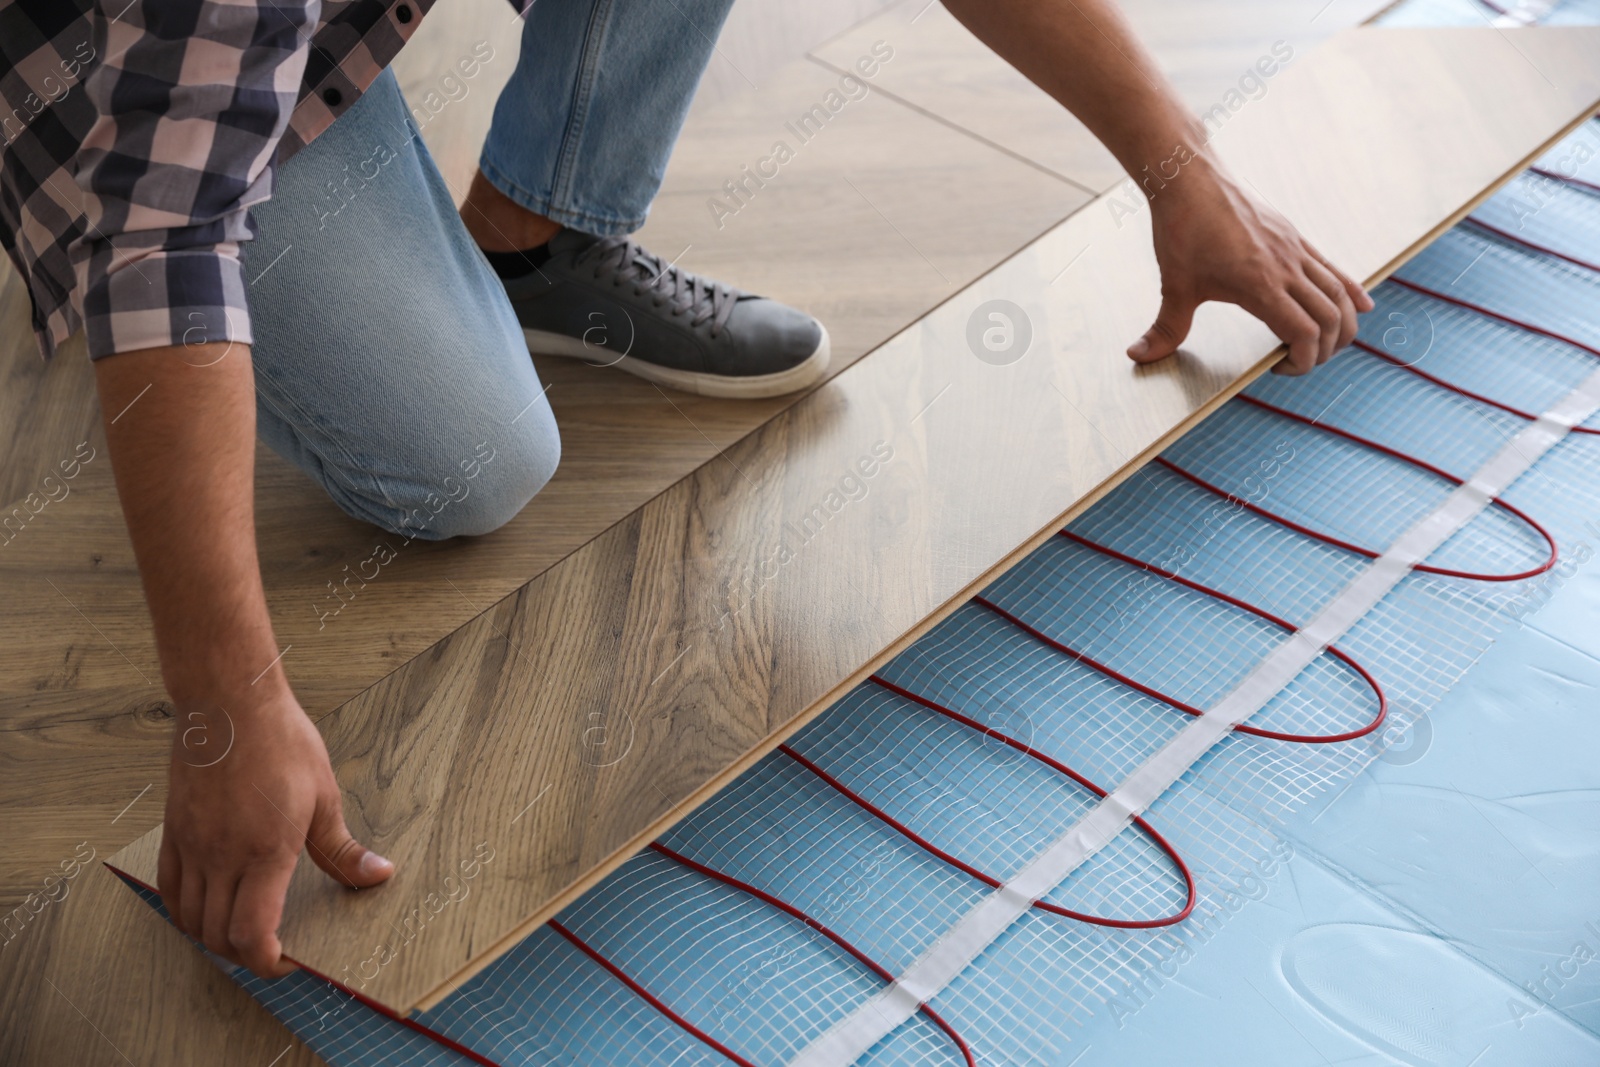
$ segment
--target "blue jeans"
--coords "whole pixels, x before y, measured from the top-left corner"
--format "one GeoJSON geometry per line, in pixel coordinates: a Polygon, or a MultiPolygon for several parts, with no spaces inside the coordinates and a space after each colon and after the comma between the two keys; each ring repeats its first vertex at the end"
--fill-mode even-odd
{"type": "Polygon", "coordinates": [[[699,80],[733,0],[539,0],[526,14],[518,68],[499,97],[479,165],[485,177],[514,202],[580,231],[605,236],[628,234],[642,227],[699,80]]]}
{"type": "MultiPolygon", "coordinates": [[[[561,450],[555,422],[503,287],[460,222],[451,196],[420,138],[392,75],[385,71],[356,105],[280,170],[273,199],[253,212],[259,235],[245,249],[261,439],[315,480],[346,513],[393,533],[430,540],[487,533],[512,519],[554,474],[561,450]]],[[[481,165],[487,177],[511,199],[566,225],[596,234],[628,233],[642,224],[730,0],[541,0],[528,16],[519,65],[499,100],[481,165]]]]}

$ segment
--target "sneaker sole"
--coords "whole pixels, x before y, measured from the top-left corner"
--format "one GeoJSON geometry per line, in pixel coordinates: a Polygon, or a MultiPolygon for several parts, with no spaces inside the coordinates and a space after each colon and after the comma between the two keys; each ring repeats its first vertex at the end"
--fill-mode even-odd
{"type": "Polygon", "coordinates": [[[622,356],[612,363],[602,364],[595,360],[597,350],[580,339],[561,334],[529,329],[522,330],[530,352],[579,359],[596,366],[609,366],[635,375],[655,383],[693,394],[726,399],[753,399],[780,396],[808,387],[822,378],[830,362],[831,354],[830,339],[826,328],[818,324],[822,332],[817,347],[804,361],[784,371],[759,376],[735,377],[665,368],[634,357],[622,356]]]}

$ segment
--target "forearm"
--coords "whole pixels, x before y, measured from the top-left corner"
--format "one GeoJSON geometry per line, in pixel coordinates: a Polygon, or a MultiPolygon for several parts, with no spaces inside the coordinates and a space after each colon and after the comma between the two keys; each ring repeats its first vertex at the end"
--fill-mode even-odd
{"type": "Polygon", "coordinates": [[[1078,117],[1117,159],[1152,202],[1150,217],[1155,256],[1162,275],[1162,304],[1153,326],[1127,349],[1130,358],[1145,364],[1175,353],[1188,335],[1196,307],[1212,299],[1235,303],[1262,320],[1288,347],[1288,357],[1274,369],[1287,373],[1304,373],[1350,343],[1356,332],[1358,315],[1374,306],[1363,288],[1302,238],[1289,221],[1245,191],[1206,150],[1206,128],[1192,116],[1112,0],[944,0],[950,11],[979,38],[1078,117]],[[1187,177],[1176,182],[1179,167],[1187,177]]]}
{"type": "Polygon", "coordinates": [[[1134,177],[1175,157],[1200,157],[1206,142],[1203,130],[1112,0],[944,0],[951,13],[988,46],[1080,119],[1134,177]]]}
{"type": "Polygon", "coordinates": [[[94,363],[112,465],[152,618],[164,679],[178,711],[158,875],[163,901],[180,928],[215,952],[273,978],[291,969],[276,935],[290,878],[308,841],[313,862],[346,886],[371,886],[389,877],[394,865],[354,841],[343,819],[341,796],[323,741],[289,690],[279,659],[259,572],[253,518],[255,395],[249,347],[223,343],[146,349],[107,356],[94,363]]]}
{"type": "Polygon", "coordinates": [[[96,360],[95,368],[113,471],[144,587],[167,689],[181,711],[192,706],[208,712],[216,703],[244,702],[284,685],[259,571],[253,520],[255,400],[249,348],[238,344],[143,349],[96,360]]]}
{"type": "Polygon", "coordinates": [[[241,249],[254,233],[248,210],[271,197],[274,157],[293,112],[320,6],[313,0],[284,0],[211,3],[204,0],[90,0],[89,8],[100,53],[82,83],[85,101],[96,114],[74,158],[74,178],[85,196],[80,295],[88,351],[95,358],[205,340],[249,344],[251,336],[241,249]],[[164,309],[151,303],[164,294],[175,302],[164,309]]]}

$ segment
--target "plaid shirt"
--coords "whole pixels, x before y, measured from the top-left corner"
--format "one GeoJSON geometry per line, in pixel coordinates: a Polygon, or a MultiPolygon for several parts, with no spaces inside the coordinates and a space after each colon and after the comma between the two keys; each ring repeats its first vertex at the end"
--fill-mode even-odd
{"type": "Polygon", "coordinates": [[[35,332],[45,355],[83,324],[91,357],[150,347],[225,340],[252,341],[240,247],[255,234],[249,208],[270,198],[275,166],[316,137],[360,97],[418,27],[432,0],[0,0],[0,239],[29,288],[35,332]]]}

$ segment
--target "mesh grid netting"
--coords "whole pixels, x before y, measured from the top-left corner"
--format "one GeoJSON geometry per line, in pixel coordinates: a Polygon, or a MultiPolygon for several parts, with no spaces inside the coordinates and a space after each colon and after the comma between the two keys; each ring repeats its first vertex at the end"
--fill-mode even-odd
{"type": "Polygon", "coordinates": [[[1498,16],[1514,13],[1517,20],[1553,26],[1568,25],[1592,25],[1600,21],[1600,0],[1407,0],[1381,14],[1376,21],[1380,25],[1398,27],[1444,26],[1477,26],[1494,25],[1498,16]]]}
{"type": "MultiPolygon", "coordinates": [[[[1190,720],[1178,704],[1203,708],[1221,697],[1282,639],[1283,629],[1244,608],[1093,548],[1099,545],[1302,625],[1362,571],[1366,559],[1239,506],[1241,500],[1336,538],[1379,551],[1450,492],[1449,480],[1324,429],[1336,428],[1466,477],[1528,421],[1458,393],[1449,384],[1532,414],[1542,411],[1600,365],[1594,354],[1392,282],[1380,287],[1357,347],[1309,379],[1261,379],[1246,395],[1317,421],[1313,426],[1244,402],[1231,402],[1167,451],[1165,460],[1219,487],[1221,496],[1158,464],[1140,471],[1069,527],[1079,540],[1055,536],[883,668],[800,733],[661,838],[661,845],[735,881],[730,885],[654,849],[637,855],[559,916],[560,929],[542,928],[415,1022],[473,1051],[447,1048],[303,972],[271,983],[242,975],[243,984],[323,1057],[344,1064],[727,1064],[781,1064],[883,987],[883,979],[818,930],[823,926],[889,973],[899,973],[987,893],[986,883],[939,855],[1004,881],[1095,805],[1095,792],[1027,749],[1109,790],[1190,720]],[[594,958],[598,956],[661,1003],[654,1005],[594,958]],[[750,890],[770,894],[812,921],[785,912],[750,890]]],[[[1207,753],[1145,815],[1192,871],[1198,897],[1193,915],[1168,929],[1126,930],[1030,909],[930,1004],[983,1063],[1062,1063],[1085,1023],[1132,994],[1177,944],[1197,951],[1256,889],[1280,846],[1276,825],[1312,798],[1356,774],[1381,751],[1383,732],[1334,744],[1294,743],[1234,732],[1207,753]]],[[[1381,697],[1353,663],[1381,682],[1392,723],[1402,727],[1432,707],[1489,643],[1563,576],[1560,568],[1527,580],[1500,583],[1414,572],[1336,644],[1349,660],[1322,653],[1249,722],[1252,726],[1306,736],[1351,733],[1374,721],[1381,697]]],[[[1400,271],[1400,278],[1600,347],[1600,276],[1465,223],[1446,234],[1400,271]]],[[[1169,918],[1186,906],[1184,872],[1151,832],[1130,826],[1044,898],[1046,903],[1115,922],[1169,918]]],[[[1600,436],[1571,433],[1504,494],[1571,552],[1600,512],[1600,436]]],[[[1499,508],[1487,508],[1434,553],[1429,563],[1493,576],[1538,567],[1547,549],[1534,526],[1499,508]]],[[[1600,197],[1567,185],[1518,236],[1580,256],[1600,257],[1600,197]]],[[[917,1014],[861,1059],[869,1064],[963,1064],[965,1052],[930,1014],[917,1014]]],[[[1507,199],[1528,194],[1517,182],[1483,207],[1481,216],[1514,230],[1507,199]]]]}

